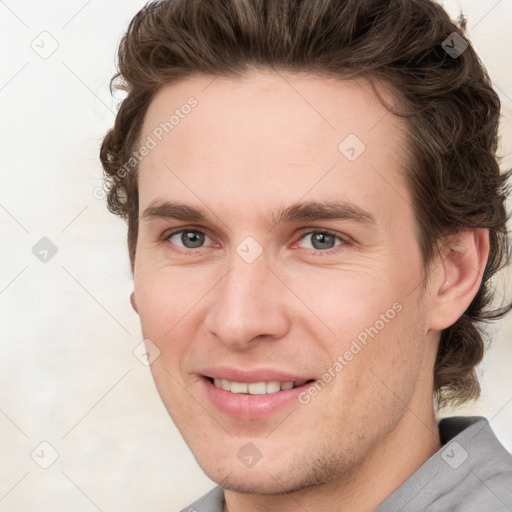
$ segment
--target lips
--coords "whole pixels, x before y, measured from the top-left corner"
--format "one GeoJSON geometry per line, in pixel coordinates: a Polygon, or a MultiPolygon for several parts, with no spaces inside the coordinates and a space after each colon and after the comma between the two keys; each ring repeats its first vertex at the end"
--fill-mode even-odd
{"type": "Polygon", "coordinates": [[[201,379],[203,392],[212,404],[221,412],[229,416],[250,420],[266,419],[280,409],[292,405],[299,406],[298,395],[316,379],[307,376],[284,371],[266,369],[244,370],[225,367],[205,368],[201,373],[201,379]]]}

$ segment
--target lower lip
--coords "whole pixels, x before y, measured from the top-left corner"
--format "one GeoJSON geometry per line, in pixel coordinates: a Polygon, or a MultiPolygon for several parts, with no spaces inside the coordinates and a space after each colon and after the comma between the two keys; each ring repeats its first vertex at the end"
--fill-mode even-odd
{"type": "Polygon", "coordinates": [[[201,377],[206,395],[216,408],[225,414],[234,417],[250,420],[254,420],[263,419],[268,417],[278,410],[294,402],[299,404],[298,397],[304,390],[314,384],[314,382],[309,382],[303,385],[291,389],[263,395],[256,395],[237,393],[232,393],[216,386],[205,377],[201,377]]]}

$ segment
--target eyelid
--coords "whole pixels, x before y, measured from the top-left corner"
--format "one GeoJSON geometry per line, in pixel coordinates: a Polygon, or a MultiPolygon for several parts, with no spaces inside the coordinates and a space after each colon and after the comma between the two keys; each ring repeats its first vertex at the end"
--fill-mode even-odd
{"type": "Polygon", "coordinates": [[[169,229],[164,231],[160,238],[163,241],[167,240],[172,236],[178,233],[186,231],[195,231],[203,233],[207,235],[209,234],[202,228],[195,227],[191,226],[186,226],[184,227],[175,228],[169,229]]]}

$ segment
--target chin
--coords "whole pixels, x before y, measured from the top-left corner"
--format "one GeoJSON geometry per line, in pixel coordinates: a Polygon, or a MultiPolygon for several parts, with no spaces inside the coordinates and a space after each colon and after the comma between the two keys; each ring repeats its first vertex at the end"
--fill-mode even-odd
{"type": "Polygon", "coordinates": [[[254,474],[241,476],[234,471],[223,478],[216,479],[212,477],[216,475],[208,475],[210,479],[214,480],[219,485],[226,490],[244,494],[269,495],[278,495],[285,494],[304,489],[311,486],[303,483],[293,482],[288,479],[284,482],[280,482],[268,473],[264,474],[254,474]]]}
{"type": "Polygon", "coordinates": [[[242,494],[275,495],[288,494],[320,485],[339,476],[333,467],[314,468],[306,463],[302,464],[286,464],[286,468],[284,464],[271,465],[265,464],[262,460],[250,468],[246,468],[240,463],[220,466],[213,461],[206,464],[198,459],[198,464],[206,475],[224,489],[242,494]]]}

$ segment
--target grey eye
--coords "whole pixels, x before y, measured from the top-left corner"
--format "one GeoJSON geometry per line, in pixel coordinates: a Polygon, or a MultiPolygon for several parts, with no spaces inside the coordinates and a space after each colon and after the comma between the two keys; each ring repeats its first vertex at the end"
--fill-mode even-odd
{"type": "Polygon", "coordinates": [[[336,239],[343,241],[340,237],[325,231],[312,231],[305,234],[301,239],[301,241],[308,239],[310,240],[309,247],[304,247],[318,250],[326,250],[334,248],[336,245],[335,243],[336,239]]]}
{"type": "Polygon", "coordinates": [[[191,249],[201,247],[204,243],[206,236],[204,232],[193,230],[183,230],[170,235],[169,239],[172,243],[176,244],[177,243],[171,239],[178,237],[179,242],[181,243],[184,248],[191,249]]]}

